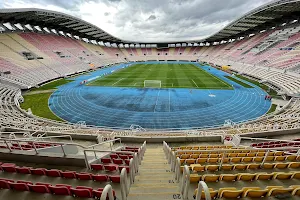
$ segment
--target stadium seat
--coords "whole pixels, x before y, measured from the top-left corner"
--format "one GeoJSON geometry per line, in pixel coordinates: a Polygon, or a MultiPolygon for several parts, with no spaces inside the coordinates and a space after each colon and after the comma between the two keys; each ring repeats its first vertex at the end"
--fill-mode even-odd
{"type": "Polygon", "coordinates": [[[47,176],[56,177],[61,177],[61,171],[59,170],[53,169],[47,170],[46,168],[46,174],[47,176]]]}
{"type": "Polygon", "coordinates": [[[9,182],[10,188],[15,190],[24,191],[30,191],[29,187],[27,183],[17,183],[9,182]]]}
{"type": "Polygon", "coordinates": [[[27,174],[31,174],[31,168],[29,167],[22,167],[16,166],[15,168],[17,172],[18,173],[27,174]]]}
{"type": "Polygon", "coordinates": [[[236,181],[237,179],[237,175],[235,174],[223,174],[220,176],[220,180],[225,181],[230,181],[228,182],[232,181],[236,181]]]}
{"type": "Polygon", "coordinates": [[[237,177],[238,180],[247,181],[251,181],[255,179],[256,175],[256,174],[242,173],[243,174],[238,174],[238,179],[237,177]]]}
{"type": "Polygon", "coordinates": [[[118,165],[112,164],[108,165],[104,165],[104,169],[107,171],[114,171],[118,170],[118,165]]]}
{"type": "Polygon", "coordinates": [[[50,192],[49,188],[45,185],[28,185],[31,191],[33,191],[39,193],[50,193],[50,192]]]}
{"type": "Polygon", "coordinates": [[[105,182],[109,180],[109,179],[108,175],[96,174],[95,176],[93,173],[92,178],[94,181],[105,182]]]}
{"type": "Polygon", "coordinates": [[[15,182],[13,181],[1,180],[0,178],[0,189],[11,189],[9,182],[15,182]]]}
{"type": "Polygon", "coordinates": [[[269,190],[265,189],[250,189],[246,191],[245,191],[243,195],[243,197],[254,198],[259,198],[266,197],[268,194],[269,190]]]}
{"type": "Polygon", "coordinates": [[[101,158],[101,162],[107,164],[107,163],[111,163],[111,159],[109,158],[101,158]]]}
{"type": "Polygon", "coordinates": [[[103,164],[91,164],[91,168],[94,170],[104,170],[103,164]]]}
{"type": "Polygon", "coordinates": [[[203,175],[202,177],[202,181],[207,182],[218,182],[219,180],[219,175],[215,175],[211,174],[209,175],[203,175]]]}
{"type": "Polygon", "coordinates": [[[92,174],[88,173],[76,173],[76,178],[82,180],[92,180],[93,178],[92,179],[92,174]]]}
{"type": "MultiPolygon", "coordinates": [[[[213,189],[214,188],[208,188],[210,193],[211,199],[216,199],[218,195],[218,191],[213,189]]],[[[198,192],[198,189],[196,189],[193,196],[194,198],[195,199],[198,192]]],[[[201,199],[205,199],[205,195],[204,191],[202,191],[201,198],[201,199]]]]}
{"type": "Polygon", "coordinates": [[[61,171],[61,173],[62,177],[70,179],[72,179],[76,178],[76,172],[74,171],[61,171]]]}
{"type": "Polygon", "coordinates": [[[74,188],[71,188],[70,191],[75,197],[90,198],[94,197],[93,196],[93,192],[92,194],[93,189],[89,187],[76,186],[78,187],[74,188]]]}
{"type": "Polygon", "coordinates": [[[12,163],[3,163],[1,166],[1,168],[4,170],[2,171],[9,172],[16,172],[16,165],[12,163]]]}
{"type": "Polygon", "coordinates": [[[223,188],[219,189],[218,195],[219,193],[219,198],[223,198],[236,199],[242,197],[243,191],[244,190],[237,190],[236,188],[232,188],[228,187],[230,188],[223,188]]]}
{"type": "Polygon", "coordinates": [[[108,177],[110,178],[110,180],[115,183],[120,183],[120,176],[118,175],[112,175],[108,177]]]}
{"type": "Polygon", "coordinates": [[[52,194],[61,195],[71,195],[71,194],[70,190],[71,186],[65,185],[61,185],[57,186],[58,185],[54,186],[49,186],[49,188],[52,194]]]}
{"type": "Polygon", "coordinates": [[[31,174],[38,175],[46,175],[46,169],[44,168],[34,168],[36,169],[32,168],[30,169],[31,173],[31,174]]]}

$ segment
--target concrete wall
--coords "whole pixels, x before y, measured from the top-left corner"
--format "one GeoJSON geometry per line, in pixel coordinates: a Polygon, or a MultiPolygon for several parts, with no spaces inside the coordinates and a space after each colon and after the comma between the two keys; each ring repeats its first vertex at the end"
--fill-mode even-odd
{"type": "Polygon", "coordinates": [[[280,130],[265,132],[258,132],[254,133],[242,134],[241,137],[251,137],[262,138],[274,136],[279,136],[293,134],[300,133],[300,128],[296,129],[284,130],[280,130]]]}
{"type": "Polygon", "coordinates": [[[139,137],[125,136],[121,136],[117,138],[121,138],[122,142],[129,142],[142,143],[145,141],[148,143],[162,143],[163,141],[168,142],[221,142],[222,140],[221,136],[180,136],[174,137],[176,136],[168,137],[139,137]]]}
{"type": "Polygon", "coordinates": [[[85,167],[85,162],[83,156],[71,156],[69,155],[65,157],[63,157],[63,155],[60,156],[48,153],[42,153],[39,155],[29,155],[31,154],[26,152],[18,153],[0,152],[0,160],[4,160],[8,161],[17,162],[33,163],[54,165],[65,166],[72,166],[85,167]]]}

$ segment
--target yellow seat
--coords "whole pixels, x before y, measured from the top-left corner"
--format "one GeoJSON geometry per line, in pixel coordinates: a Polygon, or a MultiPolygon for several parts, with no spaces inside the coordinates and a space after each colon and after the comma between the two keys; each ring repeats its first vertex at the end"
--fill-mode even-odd
{"type": "Polygon", "coordinates": [[[209,156],[209,154],[200,154],[199,158],[208,158],[209,156]]]}
{"type": "Polygon", "coordinates": [[[221,169],[224,170],[233,170],[234,166],[235,165],[231,165],[226,164],[222,165],[221,169]]]}
{"type": "Polygon", "coordinates": [[[254,157],[253,161],[256,162],[262,162],[264,157],[254,157]]]}
{"type": "Polygon", "coordinates": [[[243,157],[242,160],[242,162],[252,162],[253,160],[253,158],[251,157],[243,157]]]}
{"type": "Polygon", "coordinates": [[[209,158],[218,158],[219,156],[219,154],[210,154],[209,158]]]}
{"type": "Polygon", "coordinates": [[[294,155],[290,155],[286,157],[286,160],[291,161],[296,161],[298,156],[294,155]]]}
{"type": "Polygon", "coordinates": [[[195,164],[195,161],[197,160],[193,159],[186,159],[185,162],[187,164],[195,164]]]}
{"type": "Polygon", "coordinates": [[[237,157],[238,153],[230,153],[229,152],[228,157],[237,157]]]}
{"type": "Polygon", "coordinates": [[[261,157],[265,156],[265,152],[258,152],[256,155],[256,157],[261,157]]]}
{"type": "Polygon", "coordinates": [[[242,158],[240,157],[232,157],[230,161],[234,163],[240,163],[242,158]]]}
{"type": "Polygon", "coordinates": [[[208,161],[208,163],[217,163],[219,160],[219,158],[209,158],[208,161]]]}
{"type": "Polygon", "coordinates": [[[247,153],[238,153],[238,156],[236,157],[246,157],[247,155],[247,153]]]}
{"type": "Polygon", "coordinates": [[[260,169],[260,164],[252,163],[254,164],[249,164],[247,168],[248,169],[252,170],[259,169],[260,169]]]}
{"type": "Polygon", "coordinates": [[[199,147],[192,147],[192,150],[199,150],[199,147]]]}
{"type": "Polygon", "coordinates": [[[206,168],[207,171],[218,171],[219,170],[219,166],[217,165],[207,165],[206,168]]]}
{"type": "MultiPolygon", "coordinates": [[[[223,163],[229,163],[230,162],[230,158],[226,157],[228,158],[224,158],[223,161],[223,163]]],[[[221,157],[221,159],[222,159],[222,158],[221,157]]]]}
{"type": "Polygon", "coordinates": [[[293,178],[297,179],[300,179],[300,172],[294,172],[292,178],[295,179],[293,178]]]}
{"type": "Polygon", "coordinates": [[[250,152],[252,153],[247,153],[247,157],[256,157],[256,153],[250,152]]]}
{"type": "Polygon", "coordinates": [[[269,189],[268,196],[274,196],[279,194],[283,194],[292,193],[292,191],[295,189],[291,188],[274,188],[270,190],[269,189]]]}
{"type": "Polygon", "coordinates": [[[183,154],[179,157],[182,159],[186,159],[190,158],[190,155],[188,154],[183,154]]]}
{"type": "Polygon", "coordinates": [[[276,156],[267,156],[266,161],[274,161],[275,157],[276,156]]]}
{"type": "Polygon", "coordinates": [[[273,169],[275,166],[275,164],[273,163],[264,163],[262,167],[264,169],[273,169]]]}
{"type": "Polygon", "coordinates": [[[190,182],[193,183],[198,183],[200,181],[201,177],[201,175],[195,174],[190,174],[190,182]]]}
{"type": "Polygon", "coordinates": [[[232,189],[230,189],[222,188],[223,190],[220,189],[219,190],[219,198],[223,198],[236,199],[242,197],[243,191],[244,190],[237,190],[236,188],[232,189]],[[220,191],[220,190],[221,190],[221,194],[220,191]]]}
{"type": "Polygon", "coordinates": [[[289,162],[288,168],[299,168],[300,166],[300,162],[291,162],[290,164],[289,162]]]}
{"type": "Polygon", "coordinates": [[[284,154],[284,152],[282,151],[277,151],[273,154],[276,156],[283,156],[284,154]]]}
{"type": "Polygon", "coordinates": [[[288,165],[288,163],[279,163],[275,164],[275,167],[274,168],[280,169],[284,169],[288,168],[289,163],[288,165]]]}
{"type": "Polygon", "coordinates": [[[241,170],[246,170],[248,166],[244,164],[235,164],[234,167],[234,169],[241,170]]]}
{"type": "Polygon", "coordinates": [[[294,173],[290,173],[278,172],[278,173],[274,175],[273,179],[283,180],[290,179],[292,178],[293,174],[294,173]]]}
{"type": "Polygon", "coordinates": [[[203,175],[202,177],[202,181],[209,182],[218,182],[220,177],[219,175],[209,174],[207,175],[203,175]]]}
{"type": "Polygon", "coordinates": [[[199,154],[192,154],[191,153],[190,158],[195,159],[199,158],[199,154]]]}
{"type": "Polygon", "coordinates": [[[268,194],[268,190],[266,189],[250,189],[246,191],[243,195],[243,197],[256,198],[266,197],[268,194]]]}
{"type": "Polygon", "coordinates": [[[283,161],[287,158],[284,156],[276,156],[275,159],[275,161],[283,161]]]}
{"type": "Polygon", "coordinates": [[[190,165],[190,166],[192,170],[192,171],[199,172],[205,171],[205,166],[204,166],[200,164],[194,164],[190,165]]]}
{"type": "Polygon", "coordinates": [[[180,159],[180,163],[182,164],[186,162],[184,161],[187,159],[180,159]]]}
{"type": "MultiPolygon", "coordinates": [[[[180,166],[180,170],[182,174],[183,173],[184,167],[185,166],[180,166]]],[[[188,166],[190,170],[192,169],[190,168],[192,167],[188,166]]]]}
{"type": "MultiPolygon", "coordinates": [[[[218,191],[215,190],[211,188],[208,188],[210,193],[211,199],[216,199],[218,195],[218,191]]],[[[204,191],[202,191],[201,198],[201,199],[205,199],[203,200],[207,199],[205,198],[205,194],[204,191]]],[[[197,188],[194,192],[194,200],[196,198],[198,191],[198,190],[197,188]]]]}
{"type": "Polygon", "coordinates": [[[230,181],[228,182],[235,181],[237,180],[237,175],[235,174],[224,174],[220,176],[220,180],[225,181],[230,181]]]}
{"type": "Polygon", "coordinates": [[[198,158],[196,161],[197,164],[202,164],[207,162],[207,159],[205,158],[198,158]]]}
{"type": "Polygon", "coordinates": [[[272,177],[276,174],[274,173],[269,173],[271,174],[265,173],[258,173],[255,178],[255,180],[270,180],[274,178],[272,177]]]}
{"type": "Polygon", "coordinates": [[[242,174],[238,174],[238,180],[247,181],[251,181],[255,179],[256,175],[257,174],[243,173],[242,174]]]}

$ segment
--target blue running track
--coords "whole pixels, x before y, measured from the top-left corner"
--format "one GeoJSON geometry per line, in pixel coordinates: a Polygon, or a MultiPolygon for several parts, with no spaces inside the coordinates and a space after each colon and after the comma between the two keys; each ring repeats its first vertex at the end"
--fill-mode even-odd
{"type": "MultiPolygon", "coordinates": [[[[219,126],[223,125],[226,119],[235,122],[239,122],[257,118],[265,114],[269,109],[271,105],[270,101],[266,101],[264,98],[266,94],[263,90],[250,83],[254,88],[246,88],[226,78],[226,73],[208,66],[202,68],[234,86],[234,90],[182,89],[154,89],[132,88],[85,86],[80,84],[81,81],[94,78],[109,73],[114,70],[126,67],[129,64],[122,64],[117,66],[96,71],[87,75],[83,75],[75,78],[74,81],[59,87],[51,96],[49,100],[49,107],[56,115],[69,122],[76,123],[79,121],[84,121],[89,125],[102,126],[120,128],[129,128],[132,124],[141,126],[147,129],[182,129],[219,126]]],[[[195,65],[201,66],[195,63],[195,65]]]]}

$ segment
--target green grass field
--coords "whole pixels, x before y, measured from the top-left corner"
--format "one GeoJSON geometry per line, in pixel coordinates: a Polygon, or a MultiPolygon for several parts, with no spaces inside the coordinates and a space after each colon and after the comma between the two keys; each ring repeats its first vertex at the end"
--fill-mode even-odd
{"type": "Polygon", "coordinates": [[[231,85],[213,75],[198,67],[193,64],[136,64],[113,73],[95,80],[87,85],[94,86],[99,86],[122,87],[131,87],[144,88],[144,80],[157,80],[161,81],[161,88],[184,88],[207,89],[232,89],[231,85]]]}
{"type": "Polygon", "coordinates": [[[21,108],[26,110],[29,108],[31,108],[32,113],[37,116],[43,117],[49,119],[51,119],[59,121],[64,121],[58,117],[52,112],[48,106],[48,100],[52,93],[53,92],[48,92],[50,93],[44,93],[28,95],[24,95],[24,103],[20,104],[21,108]]]}

